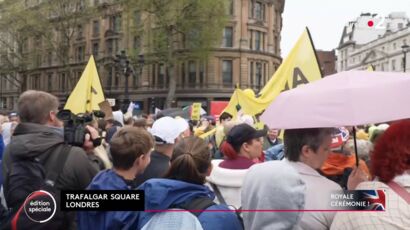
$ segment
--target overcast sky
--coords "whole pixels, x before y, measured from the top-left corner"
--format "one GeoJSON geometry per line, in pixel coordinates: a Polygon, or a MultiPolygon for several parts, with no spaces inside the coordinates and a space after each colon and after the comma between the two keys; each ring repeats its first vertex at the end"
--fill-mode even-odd
{"type": "Polygon", "coordinates": [[[378,13],[386,16],[392,12],[406,12],[407,16],[410,17],[410,0],[285,0],[285,9],[282,15],[283,19],[282,38],[281,43],[282,57],[286,57],[288,53],[306,26],[309,28],[314,44],[316,49],[325,50],[331,50],[337,47],[343,30],[343,26],[349,21],[355,20],[362,13],[378,13]]]}

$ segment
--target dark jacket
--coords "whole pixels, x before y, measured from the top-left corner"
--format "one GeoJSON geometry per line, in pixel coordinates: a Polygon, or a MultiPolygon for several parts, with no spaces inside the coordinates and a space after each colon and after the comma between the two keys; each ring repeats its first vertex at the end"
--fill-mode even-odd
{"type": "MultiPolygon", "coordinates": [[[[208,197],[213,200],[215,197],[214,193],[207,187],[203,185],[194,184],[176,180],[166,179],[150,179],[137,188],[145,191],[145,210],[166,210],[172,206],[184,203],[199,197],[208,197]]],[[[225,212],[222,210],[229,210],[228,206],[215,204],[209,207],[197,217],[201,225],[204,230],[213,230],[238,229],[242,229],[241,224],[236,214],[231,211],[225,212]]],[[[138,230],[139,229],[144,226],[153,216],[155,212],[139,212],[138,230]]]]}
{"type": "MultiPolygon", "coordinates": [[[[77,225],[79,230],[106,230],[113,229],[111,230],[122,229],[136,229],[138,212],[134,211],[82,211],[77,214],[77,225]]],[[[87,189],[92,190],[129,190],[133,188],[126,184],[125,180],[120,177],[112,170],[104,170],[99,173],[93,180],[87,189]]]]}
{"type": "Polygon", "coordinates": [[[164,154],[160,153],[154,150],[151,154],[150,162],[146,169],[144,170],[143,174],[138,175],[136,178],[136,183],[138,187],[140,185],[149,179],[156,178],[161,178],[165,175],[168,170],[170,166],[170,158],[164,154]]]}
{"type": "MultiPolygon", "coordinates": [[[[49,170],[57,157],[58,152],[52,151],[48,151],[64,143],[64,141],[62,133],[58,133],[57,129],[43,125],[31,123],[21,123],[16,128],[10,143],[7,147],[3,155],[3,166],[2,170],[5,184],[7,183],[7,177],[11,163],[11,154],[17,157],[38,157],[40,161],[44,161],[45,170],[49,170]]],[[[70,151],[63,169],[55,185],[59,190],[81,190],[86,188],[98,171],[98,165],[89,159],[83,149],[76,147],[72,147],[70,151]]],[[[5,190],[8,189],[6,185],[5,190]]]]}

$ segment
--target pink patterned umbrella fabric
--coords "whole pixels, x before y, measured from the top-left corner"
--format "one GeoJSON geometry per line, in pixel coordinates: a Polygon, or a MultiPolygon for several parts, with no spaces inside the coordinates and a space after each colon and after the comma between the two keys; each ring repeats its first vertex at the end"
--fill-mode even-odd
{"type": "Polygon", "coordinates": [[[278,96],[261,116],[262,121],[272,128],[285,129],[308,128],[351,126],[392,121],[402,119],[410,118],[410,74],[403,73],[360,71],[346,71],[331,75],[319,80],[282,93],[278,96]]]}

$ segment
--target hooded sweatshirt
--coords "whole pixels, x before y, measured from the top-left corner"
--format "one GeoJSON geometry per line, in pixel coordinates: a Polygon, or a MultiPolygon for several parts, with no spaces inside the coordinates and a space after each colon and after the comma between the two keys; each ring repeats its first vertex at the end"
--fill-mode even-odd
{"type": "MultiPolygon", "coordinates": [[[[21,123],[16,128],[10,143],[7,147],[3,155],[3,169],[4,184],[6,184],[8,178],[7,177],[12,161],[11,157],[18,158],[37,157],[40,161],[44,163],[45,170],[48,171],[55,162],[55,161],[58,156],[57,147],[65,142],[61,130],[43,125],[32,123],[21,123]]],[[[90,161],[85,152],[80,148],[76,147],[72,147],[69,153],[63,169],[55,185],[59,190],[78,190],[85,189],[92,179],[98,172],[98,165],[91,161],[90,161]]],[[[4,186],[5,192],[7,192],[7,186],[4,186]]]]}
{"type": "MultiPolygon", "coordinates": [[[[305,194],[306,186],[298,172],[290,165],[283,161],[270,161],[264,163],[258,164],[251,167],[245,178],[242,188],[242,202],[243,210],[300,210],[304,209],[305,201],[305,194]]],[[[243,212],[245,229],[299,229],[299,222],[303,213],[301,212],[243,212]]]]}
{"type": "MultiPolygon", "coordinates": [[[[82,211],[77,213],[77,217],[78,229],[80,230],[84,229],[85,230],[106,230],[110,229],[114,230],[119,229],[136,229],[137,220],[138,212],[132,211],[105,211],[107,212],[99,211],[82,211]]],[[[124,179],[123,179],[112,170],[104,170],[99,173],[93,180],[87,188],[89,190],[130,190],[134,188],[128,185],[127,185],[124,179]]]]}
{"type": "MultiPolygon", "coordinates": [[[[210,199],[214,199],[215,195],[204,185],[193,184],[182,181],[167,179],[150,179],[137,188],[145,191],[145,210],[165,210],[170,208],[171,206],[185,203],[195,198],[202,197],[209,197],[210,199]]],[[[212,205],[199,215],[198,219],[204,230],[215,230],[222,229],[220,230],[233,229],[242,229],[241,225],[235,213],[231,211],[229,212],[215,212],[215,210],[231,210],[225,205],[212,205]]],[[[142,228],[156,213],[154,212],[140,212],[139,218],[138,229],[142,228]]]]}

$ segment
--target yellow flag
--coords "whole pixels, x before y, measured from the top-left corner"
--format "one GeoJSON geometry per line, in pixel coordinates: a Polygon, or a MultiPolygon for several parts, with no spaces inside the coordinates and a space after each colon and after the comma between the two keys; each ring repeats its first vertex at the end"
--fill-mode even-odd
{"type": "Polygon", "coordinates": [[[91,56],[87,65],[79,80],[74,89],[71,93],[64,108],[65,109],[69,109],[72,113],[76,114],[80,113],[91,112],[94,110],[100,110],[98,103],[105,101],[104,95],[93,56],[91,56]]]}
{"type": "Polygon", "coordinates": [[[317,60],[315,50],[308,29],[306,28],[292,49],[289,54],[272,77],[260,92],[258,97],[253,97],[244,93],[242,89],[236,89],[231,97],[229,104],[224,111],[236,117],[238,104],[245,114],[255,115],[260,113],[268,107],[271,103],[281,92],[322,78],[322,74],[317,60]]]}
{"type": "Polygon", "coordinates": [[[367,71],[374,71],[374,66],[373,65],[369,65],[367,69],[367,71]]]}
{"type": "Polygon", "coordinates": [[[216,128],[213,129],[205,133],[200,135],[199,137],[203,139],[205,139],[211,136],[212,134],[213,136],[216,132],[216,128]]]}
{"type": "Polygon", "coordinates": [[[200,120],[200,116],[201,106],[203,104],[199,103],[193,103],[191,108],[192,108],[191,114],[191,118],[192,120],[196,120],[196,121],[200,120]]]}

